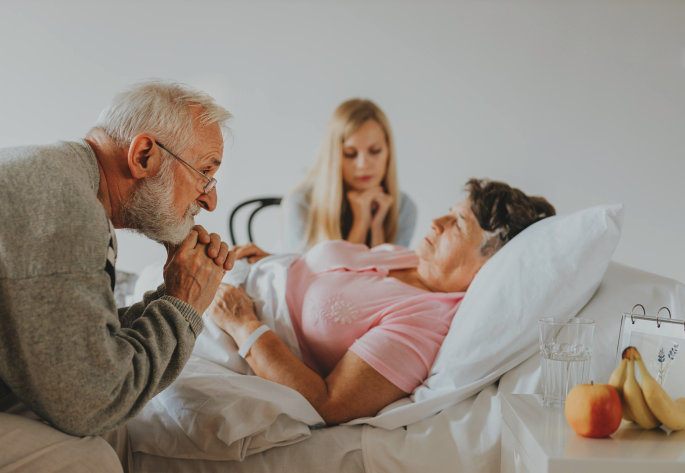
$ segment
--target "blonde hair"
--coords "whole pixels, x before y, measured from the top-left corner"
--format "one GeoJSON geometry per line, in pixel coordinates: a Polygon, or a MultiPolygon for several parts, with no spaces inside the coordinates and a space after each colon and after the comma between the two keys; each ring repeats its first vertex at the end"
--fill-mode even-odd
{"type": "Polygon", "coordinates": [[[343,142],[354,133],[368,120],[374,120],[384,129],[388,151],[388,158],[385,176],[381,183],[387,193],[393,197],[393,203],[388,211],[383,225],[385,242],[393,242],[397,233],[400,197],[397,179],[395,150],[393,137],[388,119],[381,109],[370,100],[354,98],[340,104],[329,119],[315,163],[304,180],[297,188],[305,191],[305,197],[309,204],[309,213],[305,233],[306,249],[321,241],[344,238],[342,227],[345,213],[349,208],[345,193],[342,171],[343,142]]]}

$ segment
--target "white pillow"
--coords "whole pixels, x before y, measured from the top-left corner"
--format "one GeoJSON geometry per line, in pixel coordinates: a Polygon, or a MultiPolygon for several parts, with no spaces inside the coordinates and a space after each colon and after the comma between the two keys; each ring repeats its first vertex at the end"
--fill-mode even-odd
{"type": "Polygon", "coordinates": [[[464,398],[476,392],[538,351],[538,336],[537,321],[542,317],[552,317],[563,322],[576,315],[597,289],[619,240],[623,217],[623,207],[619,205],[602,205],[583,210],[567,215],[554,216],[538,222],[522,232],[506,245],[483,266],[472,282],[455,317],[426,381],[413,392],[413,400],[418,402],[468,385],[470,393],[462,392],[464,398]]]}

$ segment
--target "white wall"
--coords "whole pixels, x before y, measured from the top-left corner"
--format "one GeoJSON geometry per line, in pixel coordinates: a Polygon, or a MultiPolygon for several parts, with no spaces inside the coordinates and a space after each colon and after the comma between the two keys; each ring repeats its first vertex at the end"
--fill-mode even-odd
{"type": "MultiPolygon", "coordinates": [[[[233,136],[226,148],[224,165],[218,174],[220,203],[215,213],[201,215],[198,222],[226,237],[225,220],[229,209],[240,199],[256,195],[285,193],[299,178],[312,160],[327,118],[339,102],[354,95],[372,98],[388,112],[397,140],[401,187],[416,199],[420,213],[415,243],[427,231],[431,219],[462,198],[462,184],[471,176],[505,180],[528,192],[546,195],[562,214],[600,203],[624,202],[626,210],[624,232],[615,260],[685,281],[685,131],[685,1],[540,0],[424,1],[195,1],[97,2],[82,0],[51,2],[25,1],[2,3],[0,18],[0,147],[83,137],[112,94],[138,80],[152,77],[179,80],[207,90],[234,113],[233,136]]],[[[159,246],[129,232],[119,232],[120,269],[136,271],[164,254],[159,246]]]]}

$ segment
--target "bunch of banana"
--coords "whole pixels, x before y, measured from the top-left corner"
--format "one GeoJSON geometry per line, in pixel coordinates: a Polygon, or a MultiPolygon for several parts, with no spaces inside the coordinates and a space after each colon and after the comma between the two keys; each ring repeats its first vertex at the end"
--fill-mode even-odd
{"type": "Polygon", "coordinates": [[[630,411],[630,409],[625,399],[623,392],[623,386],[625,382],[629,360],[626,358],[622,358],[619,364],[612,373],[608,382],[611,385],[617,390],[621,399],[623,410],[623,418],[629,421],[633,421],[633,417],[630,411]]]}
{"type": "Polygon", "coordinates": [[[672,430],[681,430],[685,428],[685,397],[674,400],[668,395],[657,381],[651,376],[643,362],[638,350],[634,347],[627,347],[623,352],[621,361],[610,377],[609,384],[616,388],[622,400],[623,406],[623,417],[627,420],[634,421],[643,428],[650,429],[658,427],[662,424],[672,430]],[[637,380],[635,374],[635,363],[637,363],[641,378],[641,385],[637,380]]]}

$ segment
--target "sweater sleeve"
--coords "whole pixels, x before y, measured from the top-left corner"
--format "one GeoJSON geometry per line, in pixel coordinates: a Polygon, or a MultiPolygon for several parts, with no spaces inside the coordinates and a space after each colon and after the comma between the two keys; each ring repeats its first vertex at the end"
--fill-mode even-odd
{"type": "Polygon", "coordinates": [[[180,372],[191,352],[198,332],[202,329],[201,315],[191,306],[173,297],[162,295],[163,287],[146,295],[146,301],[132,306],[128,311],[138,311],[140,315],[130,318],[130,328],[121,325],[109,285],[107,274],[101,270],[88,273],[51,274],[27,279],[6,279],[2,283],[4,292],[0,305],[3,321],[0,331],[0,376],[15,395],[30,408],[61,430],[76,435],[91,435],[105,432],[134,416],[147,401],[170,384],[180,372]]]}
{"type": "MultiPolygon", "coordinates": [[[[144,314],[147,307],[154,301],[160,299],[165,296],[165,285],[161,284],[156,290],[146,292],[143,297],[143,300],[128,307],[122,307],[118,309],[121,327],[130,328],[135,320],[144,314]]],[[[202,331],[203,326],[201,317],[190,317],[189,322],[196,336],[202,331]]],[[[171,296],[167,296],[168,300],[172,301],[183,310],[187,304],[171,296]]]]}
{"type": "Polygon", "coordinates": [[[395,244],[405,247],[410,247],[412,236],[413,236],[417,218],[417,209],[416,205],[408,195],[402,193],[398,221],[398,231],[395,240],[395,244]]]}
{"type": "Polygon", "coordinates": [[[122,327],[130,327],[133,321],[141,315],[147,305],[154,300],[159,299],[165,295],[165,287],[164,284],[158,286],[156,290],[152,291],[147,291],[143,296],[143,300],[126,307],[119,307],[118,309],[119,320],[122,327]]]}

